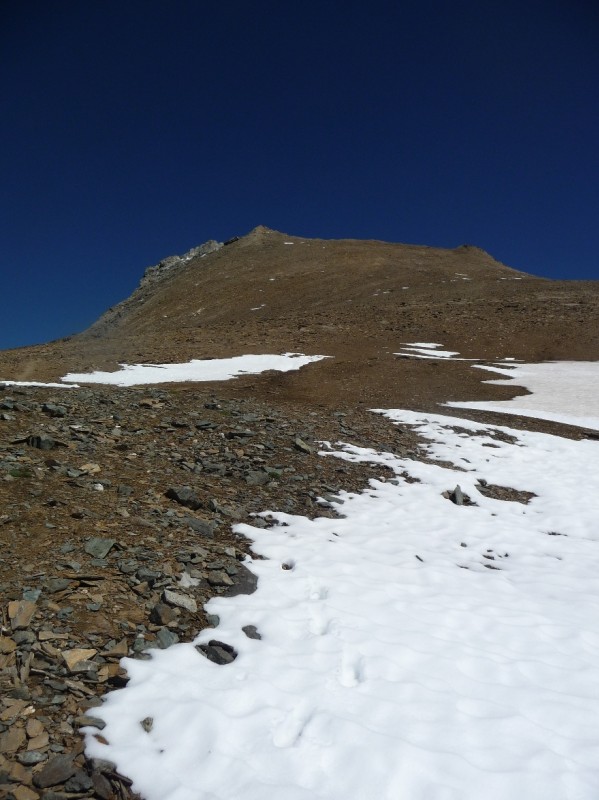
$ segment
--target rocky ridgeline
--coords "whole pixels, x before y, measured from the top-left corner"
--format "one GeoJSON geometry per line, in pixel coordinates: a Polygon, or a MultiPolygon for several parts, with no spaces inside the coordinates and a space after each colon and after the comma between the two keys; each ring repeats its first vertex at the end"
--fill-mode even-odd
{"type": "MultiPolygon", "coordinates": [[[[269,520],[256,513],[272,510],[332,517],[343,510],[335,492],[362,490],[368,477],[390,476],[381,465],[358,465],[317,455],[319,440],[342,440],[416,457],[417,444],[411,432],[395,429],[378,416],[344,413],[299,415],[292,410],[274,411],[257,402],[218,398],[196,389],[86,389],[62,391],[0,386],[0,594],[2,614],[0,652],[0,798],[59,800],[77,797],[132,798],[128,782],[107,762],[86,760],[80,728],[94,728],[101,741],[102,723],[93,716],[103,694],[126,683],[126,675],[119,663],[122,657],[149,658],[149,650],[191,640],[203,628],[218,625],[218,620],[207,616],[203,606],[212,596],[251,593],[257,581],[244,562],[251,553],[251,542],[231,531],[237,521],[267,528],[269,520]]],[[[202,654],[220,664],[234,656],[216,639],[202,654]]]]}
{"type": "Polygon", "coordinates": [[[171,256],[164,259],[156,265],[147,268],[140,282],[139,289],[154,283],[160,280],[167,274],[184,265],[194,258],[199,257],[203,257],[218,250],[223,247],[223,243],[214,240],[210,240],[203,244],[191,249],[182,256],[171,256]]]}
{"type": "Polygon", "coordinates": [[[205,243],[193,248],[181,256],[171,256],[162,260],[157,264],[146,269],[138,286],[128,298],[107,310],[96,322],[85,331],[85,335],[96,337],[102,336],[115,323],[124,316],[126,312],[144,302],[162,280],[173,275],[179,269],[195,258],[202,258],[224,247],[223,243],[214,240],[210,240],[205,243]]]}

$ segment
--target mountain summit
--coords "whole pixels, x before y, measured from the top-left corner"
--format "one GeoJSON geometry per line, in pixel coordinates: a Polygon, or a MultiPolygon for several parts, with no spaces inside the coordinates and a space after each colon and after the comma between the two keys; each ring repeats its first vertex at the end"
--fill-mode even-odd
{"type": "Polygon", "coordinates": [[[117,368],[120,363],[152,362],[163,363],[255,353],[303,352],[334,357],[311,367],[308,375],[289,375],[252,379],[257,391],[275,392],[291,400],[340,404],[361,400],[368,385],[371,402],[430,404],[442,399],[479,396],[485,390],[474,371],[454,365],[404,364],[401,371],[393,367],[394,356],[405,342],[437,342],[461,353],[463,358],[490,359],[509,357],[530,360],[599,358],[599,320],[596,283],[550,281],[505,266],[477,246],[463,245],[450,249],[375,241],[314,239],[283,233],[259,225],[247,234],[222,243],[211,240],[179,256],[168,257],[146,270],[134,294],[109,310],[87,330],[68,340],[2,354],[0,365],[6,378],[22,377],[25,363],[28,375],[56,380],[66,373],[117,368]]]}

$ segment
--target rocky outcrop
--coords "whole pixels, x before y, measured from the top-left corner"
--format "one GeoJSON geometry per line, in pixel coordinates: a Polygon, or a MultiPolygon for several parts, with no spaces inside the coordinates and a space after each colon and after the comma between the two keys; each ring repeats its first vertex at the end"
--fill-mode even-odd
{"type": "Polygon", "coordinates": [[[109,309],[89,328],[85,331],[85,335],[99,337],[103,335],[130,310],[146,300],[164,279],[170,277],[193,260],[203,258],[217,251],[223,247],[223,243],[212,240],[208,241],[196,247],[191,249],[181,256],[177,255],[167,257],[155,265],[151,266],[146,269],[137,289],[125,300],[109,309]]]}
{"type": "Polygon", "coordinates": [[[176,255],[165,258],[156,265],[147,268],[141,280],[138,288],[142,288],[155,283],[163,279],[166,275],[183,266],[196,257],[203,257],[220,249],[224,244],[214,240],[210,240],[205,243],[189,250],[188,252],[181,256],[176,255]]]}

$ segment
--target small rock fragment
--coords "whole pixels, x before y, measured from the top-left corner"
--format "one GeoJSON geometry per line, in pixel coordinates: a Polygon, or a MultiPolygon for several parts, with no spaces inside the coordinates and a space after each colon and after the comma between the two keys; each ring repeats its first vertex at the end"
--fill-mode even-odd
{"type": "Polygon", "coordinates": [[[164,601],[170,605],[180,607],[193,613],[197,612],[197,604],[195,600],[187,595],[167,589],[164,589],[163,596],[164,601]]]}
{"type": "Polygon", "coordinates": [[[67,667],[72,672],[81,662],[90,660],[98,651],[94,649],[90,649],[78,648],[77,649],[67,650],[63,651],[62,655],[67,667]]]}
{"type": "Polygon", "coordinates": [[[226,643],[216,640],[211,640],[206,644],[196,645],[196,649],[212,662],[218,665],[225,665],[233,662],[237,658],[237,653],[234,648],[226,643]]]}
{"type": "Polygon", "coordinates": [[[179,642],[179,638],[177,634],[167,628],[161,628],[158,632],[156,636],[157,642],[160,649],[166,649],[175,644],[179,642]]]}
{"type": "Polygon", "coordinates": [[[0,753],[14,753],[22,747],[26,740],[26,735],[24,729],[16,726],[11,726],[10,728],[0,735],[0,753]]]}
{"type": "Polygon", "coordinates": [[[270,477],[267,472],[260,470],[252,470],[247,472],[245,478],[247,484],[251,486],[260,486],[269,483],[270,477]]]}
{"type": "Polygon", "coordinates": [[[116,543],[116,540],[107,538],[97,537],[91,537],[85,544],[84,549],[86,553],[95,558],[104,558],[110,551],[116,543]]]}
{"type": "Polygon", "coordinates": [[[302,452],[309,454],[313,453],[313,448],[311,447],[298,436],[294,441],[294,445],[296,449],[302,452]]]}
{"type": "Polygon", "coordinates": [[[20,630],[27,628],[36,610],[36,606],[35,602],[24,600],[17,601],[15,600],[8,603],[8,612],[11,625],[13,631],[20,630]]]}
{"type": "Polygon", "coordinates": [[[197,510],[203,506],[201,502],[191,487],[187,486],[182,487],[171,487],[166,491],[165,496],[176,501],[178,503],[193,510],[197,510]]]}
{"type": "Polygon", "coordinates": [[[213,538],[216,525],[213,521],[195,517],[185,517],[183,520],[184,523],[200,534],[209,538],[213,538]]]}
{"type": "Polygon", "coordinates": [[[12,790],[12,797],[16,800],[38,800],[39,794],[35,791],[26,786],[22,785],[12,790]]]}
{"type": "Polygon", "coordinates": [[[57,446],[57,442],[50,437],[37,435],[33,435],[26,438],[26,443],[33,448],[44,450],[49,450],[53,449],[57,446]]]}
{"type": "Polygon", "coordinates": [[[464,496],[460,486],[457,484],[451,496],[451,500],[457,505],[464,505],[464,496]]]}
{"type": "Polygon", "coordinates": [[[93,788],[96,795],[103,800],[109,800],[114,797],[114,794],[110,782],[100,773],[93,773],[92,778],[93,788]]]}
{"type": "Polygon", "coordinates": [[[247,625],[242,627],[242,631],[245,633],[248,638],[257,640],[261,640],[261,635],[258,631],[255,625],[247,625]]]}
{"type": "Polygon", "coordinates": [[[42,769],[42,770],[34,775],[33,780],[34,785],[39,788],[48,788],[65,782],[78,771],[74,765],[72,756],[66,755],[59,755],[51,759],[42,769]]]}
{"type": "Polygon", "coordinates": [[[14,652],[17,646],[15,641],[11,637],[0,636],[0,654],[6,655],[14,652]]]}

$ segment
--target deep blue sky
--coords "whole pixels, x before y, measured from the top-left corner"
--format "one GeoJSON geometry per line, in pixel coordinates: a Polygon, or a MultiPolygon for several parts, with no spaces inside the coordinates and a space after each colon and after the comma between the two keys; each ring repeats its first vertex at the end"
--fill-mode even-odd
{"type": "Polygon", "coordinates": [[[465,243],[476,244],[511,266],[551,277],[599,279],[599,20],[595,1],[373,0],[299,3],[177,0],[5,0],[0,5],[0,79],[1,251],[0,349],[42,341],[79,331],[133,290],[146,266],[212,238],[225,239],[262,224],[294,235],[369,238],[452,247],[465,243]]]}

